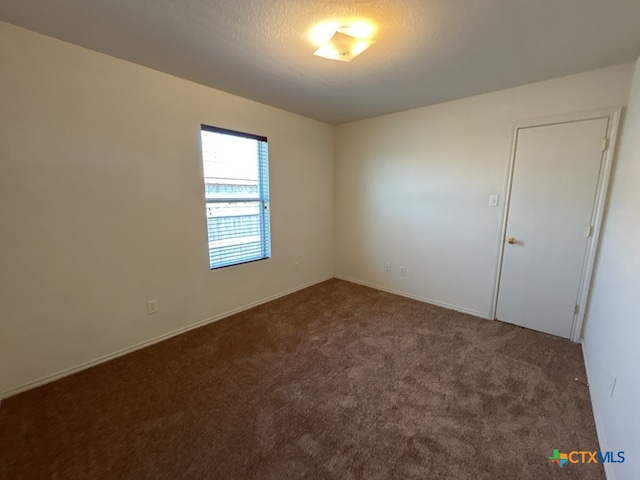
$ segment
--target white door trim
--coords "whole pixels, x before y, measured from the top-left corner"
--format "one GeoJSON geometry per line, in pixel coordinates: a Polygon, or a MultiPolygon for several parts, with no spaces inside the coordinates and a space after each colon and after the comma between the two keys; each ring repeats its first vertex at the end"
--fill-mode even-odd
{"type": "Polygon", "coordinates": [[[601,164],[591,222],[593,229],[592,234],[588,241],[577,300],[578,310],[573,319],[570,338],[573,342],[579,342],[581,338],[583,325],[601,229],[617,139],[618,130],[622,108],[617,107],[524,121],[514,124],[512,132],[512,143],[507,164],[507,171],[503,191],[504,202],[501,214],[502,222],[497,248],[498,255],[496,257],[494,286],[490,314],[490,319],[496,319],[497,304],[503,260],[504,246],[506,233],[517,144],[518,133],[520,129],[602,118],[608,119],[606,136],[608,143],[601,164]]]}

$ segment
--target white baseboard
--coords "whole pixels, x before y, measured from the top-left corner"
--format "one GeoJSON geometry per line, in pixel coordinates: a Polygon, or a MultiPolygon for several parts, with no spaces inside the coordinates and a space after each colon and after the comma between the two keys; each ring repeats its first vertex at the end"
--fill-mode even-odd
{"type": "Polygon", "coordinates": [[[8,398],[17,394],[51,382],[135,351],[184,333],[217,321],[257,306],[274,300],[333,278],[333,276],[327,276],[259,300],[215,316],[178,329],[170,332],[122,349],[76,366],[62,370],[53,374],[47,375],[38,379],[10,389],[0,394],[0,406],[2,399],[8,398]]]}
{"type": "MultiPolygon", "coordinates": [[[[598,441],[599,447],[599,451],[603,451],[608,444],[606,441],[602,420],[599,413],[600,409],[593,392],[593,383],[588,358],[585,352],[586,339],[582,338],[580,342],[581,344],[586,374],[586,380],[589,385],[589,390],[592,408],[598,441]]],[[[615,480],[615,474],[611,463],[603,463],[606,480],[615,480]]]]}
{"type": "Polygon", "coordinates": [[[485,319],[490,319],[489,314],[458,306],[415,295],[381,286],[335,274],[335,278],[369,287],[372,288],[401,296],[437,306],[467,314],[485,319]]]}

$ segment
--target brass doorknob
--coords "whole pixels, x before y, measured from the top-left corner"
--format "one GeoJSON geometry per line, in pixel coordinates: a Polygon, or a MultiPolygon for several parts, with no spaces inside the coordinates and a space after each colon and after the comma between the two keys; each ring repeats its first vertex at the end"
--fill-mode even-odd
{"type": "Polygon", "coordinates": [[[514,237],[509,237],[508,239],[508,243],[511,244],[515,244],[517,243],[517,239],[514,237]]]}

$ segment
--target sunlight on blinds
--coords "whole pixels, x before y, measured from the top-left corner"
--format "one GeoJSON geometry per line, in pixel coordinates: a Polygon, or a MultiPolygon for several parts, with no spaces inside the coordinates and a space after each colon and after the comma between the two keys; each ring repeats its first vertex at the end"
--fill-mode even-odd
{"type": "Polygon", "coordinates": [[[210,268],[214,269],[262,259],[270,258],[270,239],[268,185],[268,152],[266,138],[204,126],[201,132],[210,268]]]}

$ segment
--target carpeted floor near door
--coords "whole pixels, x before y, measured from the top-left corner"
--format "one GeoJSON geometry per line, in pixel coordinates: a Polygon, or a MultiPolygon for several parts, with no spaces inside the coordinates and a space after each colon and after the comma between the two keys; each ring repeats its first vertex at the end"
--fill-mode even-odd
{"type": "Polygon", "coordinates": [[[598,449],[587,387],[573,380],[585,376],[580,346],[567,341],[498,322],[491,322],[339,280],[331,280],[3,401],[0,413],[0,478],[7,479],[344,479],[604,479],[600,465],[567,464],[561,469],[547,460],[554,448],[564,451],[598,449]]]}

